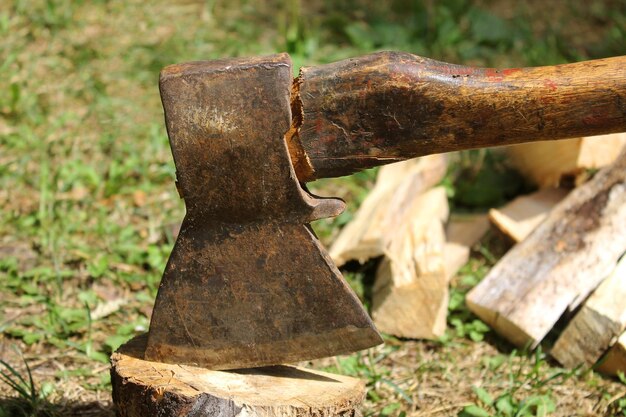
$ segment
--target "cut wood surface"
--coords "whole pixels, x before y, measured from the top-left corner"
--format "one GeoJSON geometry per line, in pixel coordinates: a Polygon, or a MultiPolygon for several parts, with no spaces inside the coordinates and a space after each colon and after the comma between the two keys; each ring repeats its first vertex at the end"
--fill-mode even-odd
{"type": "Polygon", "coordinates": [[[516,145],[507,148],[506,151],[511,162],[530,180],[541,187],[552,187],[558,185],[563,175],[572,174],[576,175],[586,169],[605,167],[615,160],[626,143],[626,132],[607,135],[577,138],[559,141],[547,141],[516,145]]]}
{"type": "Polygon", "coordinates": [[[366,198],[357,212],[355,218],[345,226],[329,250],[330,256],[339,267],[350,260],[357,260],[362,263],[369,259],[383,255],[385,247],[398,230],[414,200],[441,180],[445,174],[447,165],[445,155],[431,155],[425,157],[389,165],[381,168],[378,175],[376,185],[366,198]]]}
{"type": "Polygon", "coordinates": [[[550,330],[565,311],[575,309],[600,282],[610,274],[620,256],[626,249],[626,150],[613,165],[597,173],[593,179],[573,191],[553,209],[544,222],[526,239],[518,244],[501,259],[484,280],[469,293],[466,300],[470,309],[498,332],[516,345],[535,347],[550,330]]]}
{"type": "Polygon", "coordinates": [[[533,193],[518,197],[503,207],[498,209],[491,209],[489,212],[489,219],[497,228],[516,242],[522,241],[544,220],[552,209],[558,203],[567,195],[568,191],[561,188],[545,188],[533,193]]]}
{"type": "Polygon", "coordinates": [[[601,359],[600,364],[596,369],[601,372],[610,375],[615,375],[619,372],[626,374],[626,332],[624,332],[618,339],[616,343],[612,346],[604,358],[601,359]]]}
{"type": "Polygon", "coordinates": [[[147,416],[174,417],[260,417],[353,416],[359,414],[357,409],[366,393],[364,382],[357,379],[291,366],[277,366],[231,371],[214,371],[191,366],[166,364],[142,360],[147,338],[143,335],[131,340],[111,356],[113,397],[119,417],[143,417],[147,416]]]}
{"type": "Polygon", "coordinates": [[[372,316],[377,327],[380,331],[402,337],[415,338],[435,338],[444,334],[448,299],[448,282],[444,262],[445,236],[443,224],[448,215],[448,203],[444,187],[437,187],[415,199],[407,211],[407,218],[386,247],[383,259],[378,269],[373,289],[372,316]]]}
{"type": "Polygon", "coordinates": [[[444,250],[444,260],[446,275],[449,281],[453,277],[460,268],[468,262],[471,248],[486,233],[489,228],[489,223],[486,215],[480,214],[479,215],[459,216],[455,216],[451,218],[446,227],[446,242],[444,250]]]}
{"type": "Polygon", "coordinates": [[[626,255],[621,260],[613,273],[600,284],[563,331],[551,351],[552,356],[565,366],[572,368],[582,364],[589,367],[593,365],[626,328],[626,255]]]}

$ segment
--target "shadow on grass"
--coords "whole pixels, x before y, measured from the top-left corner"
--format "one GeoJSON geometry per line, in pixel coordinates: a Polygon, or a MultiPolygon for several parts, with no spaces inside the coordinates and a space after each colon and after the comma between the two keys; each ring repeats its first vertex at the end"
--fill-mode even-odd
{"type": "Polygon", "coordinates": [[[4,397],[0,399],[0,417],[100,417],[115,417],[115,412],[112,404],[104,404],[100,402],[56,404],[43,400],[39,401],[35,404],[26,399],[18,397],[4,397]]]}

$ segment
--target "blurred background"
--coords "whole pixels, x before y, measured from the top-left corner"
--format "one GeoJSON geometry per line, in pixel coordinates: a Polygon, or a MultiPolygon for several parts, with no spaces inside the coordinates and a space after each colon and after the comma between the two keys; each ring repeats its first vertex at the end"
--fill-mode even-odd
{"type": "MultiPolygon", "coordinates": [[[[534,0],[515,2],[502,0],[394,1],[383,2],[366,0],[205,1],[3,0],[0,4],[0,326],[0,368],[6,375],[23,377],[26,388],[32,371],[36,390],[20,390],[5,381],[0,383],[0,415],[112,415],[107,357],[132,336],[146,331],[158,284],[185,210],[174,185],[174,171],[157,87],[159,71],[166,65],[193,60],[289,52],[295,67],[324,63],[383,49],[399,50],[458,64],[503,67],[546,65],[626,54],[626,0],[534,0]]],[[[554,402],[565,393],[556,395],[550,381],[568,386],[575,399],[603,406],[598,413],[625,413],[611,399],[625,389],[624,383],[588,372],[564,372],[541,355],[532,357],[516,351],[480,326],[469,312],[455,304],[457,323],[450,325],[446,340],[426,342],[404,341],[389,338],[386,347],[311,365],[367,379],[370,389],[364,412],[368,415],[454,415],[465,406],[482,401],[471,387],[498,361],[525,369],[536,368],[537,385],[521,379],[512,395],[545,397],[554,402]]],[[[529,187],[526,183],[487,151],[458,154],[444,180],[453,210],[477,212],[504,203],[529,187]],[[477,180],[489,183],[487,196],[471,187],[477,180]]],[[[375,169],[344,178],[320,181],[312,185],[313,191],[346,199],[350,207],[340,218],[314,226],[327,245],[350,218],[373,184],[375,169]]],[[[499,244],[487,242],[478,247],[464,272],[470,287],[498,257],[499,244]]],[[[366,270],[345,273],[362,297],[367,291],[366,270]]],[[[512,380],[510,373],[492,377],[504,386],[512,380]]],[[[578,415],[572,399],[562,415],[578,415]]]]}

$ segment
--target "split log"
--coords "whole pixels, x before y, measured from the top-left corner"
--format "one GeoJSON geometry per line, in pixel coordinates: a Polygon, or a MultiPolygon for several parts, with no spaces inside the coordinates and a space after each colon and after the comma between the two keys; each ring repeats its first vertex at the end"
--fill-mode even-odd
{"type": "Polygon", "coordinates": [[[364,382],[357,379],[291,366],[278,366],[230,371],[213,371],[196,367],[147,361],[143,359],[146,342],[145,335],[134,338],[111,356],[112,366],[111,371],[113,395],[118,417],[138,417],[149,416],[172,417],[226,417],[257,416],[262,417],[351,416],[360,415],[357,409],[366,393],[364,382]]]}
{"type": "Polygon", "coordinates": [[[346,225],[329,250],[330,255],[336,264],[340,266],[353,259],[363,263],[369,259],[383,255],[385,248],[406,217],[406,213],[415,198],[438,183],[444,177],[447,167],[445,155],[432,155],[385,166],[380,169],[376,184],[359,209],[354,219],[346,225]]]}
{"type": "Polygon", "coordinates": [[[526,239],[518,244],[501,259],[484,280],[468,294],[466,300],[470,309],[499,333],[516,345],[535,347],[549,331],[566,310],[572,311],[611,272],[620,256],[626,249],[626,149],[614,164],[601,171],[591,180],[573,191],[553,209],[544,222],[526,239]]]}
{"type": "Polygon", "coordinates": [[[444,246],[443,260],[444,262],[444,268],[446,279],[449,282],[464,265],[469,261],[471,248],[457,243],[446,242],[444,246]]]}
{"type": "Polygon", "coordinates": [[[402,337],[415,338],[436,338],[442,336],[445,330],[448,299],[448,283],[444,262],[445,234],[443,224],[448,214],[448,206],[446,192],[441,186],[427,192],[414,200],[406,212],[407,217],[385,248],[385,255],[378,269],[373,289],[372,308],[372,318],[380,331],[402,337]]]}
{"type": "Polygon", "coordinates": [[[522,241],[544,220],[552,209],[567,195],[568,191],[560,188],[545,188],[534,193],[518,197],[503,207],[498,209],[491,209],[489,212],[489,219],[497,228],[516,242],[522,241]]]}
{"type": "Polygon", "coordinates": [[[446,274],[448,281],[457,273],[460,268],[468,262],[471,248],[474,244],[482,238],[489,228],[489,223],[486,215],[480,214],[460,217],[458,216],[451,218],[446,227],[446,242],[444,250],[444,262],[446,274]]]}
{"type": "Polygon", "coordinates": [[[601,359],[597,370],[605,374],[611,375],[615,375],[619,372],[626,374],[626,332],[624,332],[610,349],[603,359],[601,359]]]}
{"type": "Polygon", "coordinates": [[[550,141],[538,142],[509,146],[506,151],[513,165],[530,180],[541,187],[549,187],[558,186],[561,179],[564,175],[576,175],[587,169],[605,167],[615,160],[626,143],[626,132],[608,135],[577,138],[559,141],[550,141]]]}
{"type": "Polygon", "coordinates": [[[551,355],[566,367],[572,368],[582,364],[588,367],[593,365],[626,328],[626,256],[624,256],[611,275],[605,279],[583,305],[561,334],[551,351],[551,355]]]}
{"type": "Polygon", "coordinates": [[[457,244],[468,247],[472,246],[482,238],[489,229],[489,222],[487,216],[483,214],[472,214],[468,215],[456,215],[452,216],[446,227],[446,237],[448,242],[457,244]]]}

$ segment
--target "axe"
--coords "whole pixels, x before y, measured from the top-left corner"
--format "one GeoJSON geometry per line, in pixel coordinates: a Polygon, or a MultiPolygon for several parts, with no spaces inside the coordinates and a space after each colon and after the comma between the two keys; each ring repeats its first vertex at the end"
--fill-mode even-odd
{"type": "Polygon", "coordinates": [[[151,321],[145,359],[201,366],[212,369],[229,369],[279,364],[347,353],[377,345],[383,341],[365,311],[310,228],[310,221],[339,214],[345,208],[342,200],[312,196],[303,183],[319,178],[347,175],[363,169],[428,154],[533,141],[626,131],[626,56],[557,66],[499,70],[452,65],[404,53],[383,52],[302,70],[294,81],[288,54],[188,63],[169,66],[160,73],[160,88],[168,134],[177,171],[177,186],[186,206],[186,215],[161,281],[151,321]]]}

